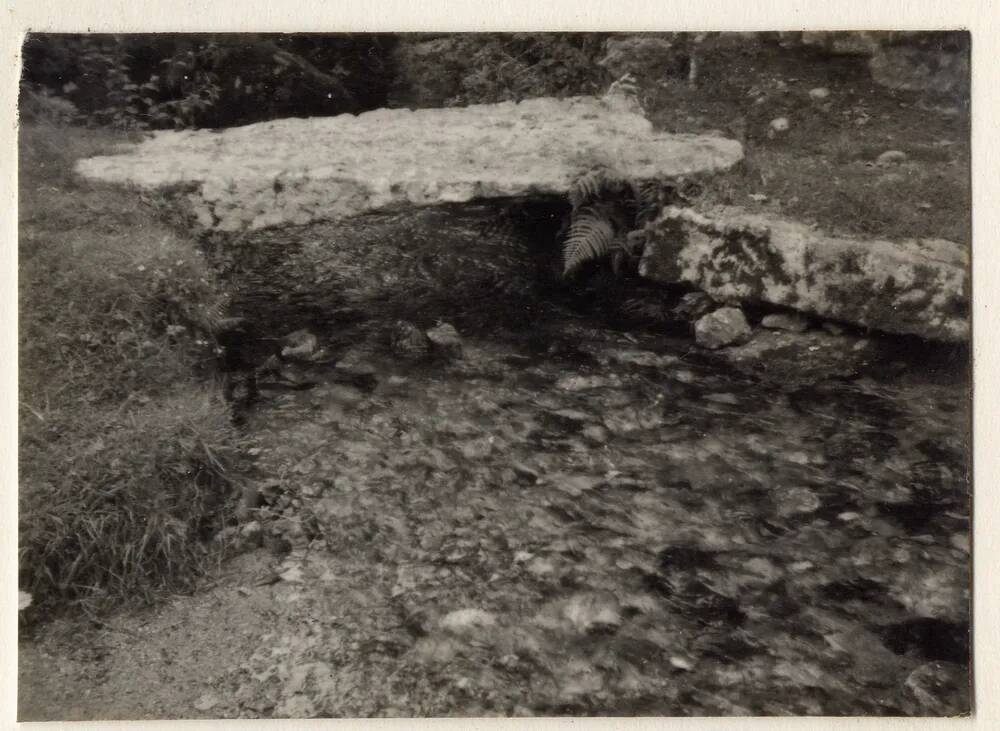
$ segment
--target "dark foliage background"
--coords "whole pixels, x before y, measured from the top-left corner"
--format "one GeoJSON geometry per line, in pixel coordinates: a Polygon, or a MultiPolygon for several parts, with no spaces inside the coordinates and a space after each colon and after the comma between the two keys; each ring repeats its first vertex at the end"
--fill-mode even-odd
{"type": "Polygon", "coordinates": [[[24,74],[21,87],[28,115],[41,116],[52,98],[71,103],[79,122],[141,128],[224,127],[289,116],[313,116],[355,112],[384,105],[391,75],[391,51],[396,38],[388,35],[354,34],[320,35],[224,34],[61,35],[30,35],[24,44],[24,74]]]}
{"type": "Polygon", "coordinates": [[[611,80],[599,61],[610,33],[511,33],[427,34],[131,34],[38,34],[29,36],[24,45],[21,112],[24,118],[134,129],[225,127],[290,116],[326,116],[390,106],[448,106],[516,100],[531,97],[600,93],[611,80]]]}

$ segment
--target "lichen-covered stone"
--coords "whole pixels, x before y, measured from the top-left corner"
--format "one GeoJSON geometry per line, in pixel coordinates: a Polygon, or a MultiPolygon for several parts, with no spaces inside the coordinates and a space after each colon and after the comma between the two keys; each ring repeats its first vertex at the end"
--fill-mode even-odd
{"type": "Polygon", "coordinates": [[[828,235],[800,223],[735,209],[719,208],[705,216],[686,209],[669,208],[644,231],[648,241],[639,273],[653,281],[693,283],[716,299],[731,303],[770,303],[829,318],[892,333],[917,335],[929,339],[958,342],[969,339],[969,257],[967,247],[940,238],[895,241],[828,235]]]}
{"type": "Polygon", "coordinates": [[[565,194],[579,176],[596,166],[611,166],[635,180],[662,179],[729,168],[743,157],[740,143],[722,138],[654,132],[649,120],[609,98],[576,97],[563,99],[541,98],[520,102],[437,109],[381,109],[358,115],[305,119],[283,119],[219,131],[198,130],[162,132],[117,154],[80,160],[77,170],[87,178],[166,191],[184,203],[206,229],[236,231],[341,219],[374,210],[532,195],[565,194]]]}

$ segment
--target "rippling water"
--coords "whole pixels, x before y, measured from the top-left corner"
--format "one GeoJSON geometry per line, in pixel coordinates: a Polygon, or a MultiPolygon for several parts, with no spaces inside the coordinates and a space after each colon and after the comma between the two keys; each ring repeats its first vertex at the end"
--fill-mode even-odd
{"type": "Polygon", "coordinates": [[[964,356],[899,341],[882,343],[864,368],[796,378],[794,361],[735,368],[722,355],[699,353],[688,339],[615,331],[593,320],[556,309],[522,328],[466,337],[463,361],[420,366],[372,355],[378,384],[370,393],[340,382],[329,365],[309,372],[317,387],[295,392],[272,390],[246,421],[260,445],[259,467],[279,501],[264,510],[293,551],[285,563],[296,570],[295,604],[249,664],[238,695],[266,715],[646,714],[653,715],[780,714],[954,714],[969,711],[969,395],[964,356]]]}

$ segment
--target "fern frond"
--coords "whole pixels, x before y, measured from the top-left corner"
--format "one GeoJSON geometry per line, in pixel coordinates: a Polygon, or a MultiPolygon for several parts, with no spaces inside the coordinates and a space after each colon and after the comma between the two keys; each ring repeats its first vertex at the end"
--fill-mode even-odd
{"type": "Polygon", "coordinates": [[[638,94],[638,85],[635,76],[629,73],[627,73],[611,84],[605,94],[609,96],[617,94],[634,95],[638,94]]]}
{"type": "Polygon", "coordinates": [[[564,265],[564,276],[568,276],[586,263],[606,256],[617,246],[615,229],[608,217],[592,209],[586,208],[574,216],[565,240],[563,249],[564,265]]]}
{"type": "Polygon", "coordinates": [[[630,184],[627,178],[615,171],[605,168],[595,168],[577,179],[569,188],[568,197],[573,209],[577,210],[588,204],[601,199],[619,195],[626,190],[630,184]]]}
{"type": "Polygon", "coordinates": [[[574,210],[578,209],[588,202],[596,199],[599,195],[603,183],[604,175],[604,171],[600,169],[596,169],[589,172],[575,180],[568,191],[568,198],[574,210]]]}

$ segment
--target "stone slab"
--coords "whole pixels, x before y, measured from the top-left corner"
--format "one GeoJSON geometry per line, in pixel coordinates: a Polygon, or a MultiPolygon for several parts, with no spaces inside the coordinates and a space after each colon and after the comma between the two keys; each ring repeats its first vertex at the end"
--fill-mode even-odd
{"type": "Polygon", "coordinates": [[[283,119],[219,131],[199,130],[161,132],[116,154],[80,160],[76,170],[89,179],[170,192],[183,198],[204,228],[222,231],[242,231],[339,219],[380,209],[462,202],[478,199],[564,194],[576,178],[596,166],[610,167],[637,180],[665,179],[727,169],[743,158],[740,142],[718,137],[655,133],[650,122],[619,96],[604,97],[542,98],[497,104],[435,109],[381,109],[357,115],[304,119],[283,119]]]}
{"type": "Polygon", "coordinates": [[[730,303],[769,303],[890,333],[917,335],[928,339],[957,342],[969,340],[969,254],[967,246],[941,239],[871,240],[827,234],[802,224],[767,215],[748,213],[739,209],[721,208],[703,214],[671,206],[641,233],[647,242],[639,273],[652,280],[666,283],[685,282],[696,285],[717,300],[730,303]]]}

